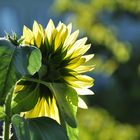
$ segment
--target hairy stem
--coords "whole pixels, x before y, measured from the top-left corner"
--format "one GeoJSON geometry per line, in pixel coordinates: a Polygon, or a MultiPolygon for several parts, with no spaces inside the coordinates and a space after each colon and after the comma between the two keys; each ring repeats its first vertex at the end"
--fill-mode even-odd
{"type": "Polygon", "coordinates": [[[4,110],[6,115],[4,121],[4,122],[3,126],[4,124],[3,129],[3,140],[9,140],[11,135],[10,128],[12,113],[11,108],[11,104],[13,92],[14,90],[13,89],[15,88],[12,88],[12,89],[8,94],[6,98],[5,103],[4,110]]]}

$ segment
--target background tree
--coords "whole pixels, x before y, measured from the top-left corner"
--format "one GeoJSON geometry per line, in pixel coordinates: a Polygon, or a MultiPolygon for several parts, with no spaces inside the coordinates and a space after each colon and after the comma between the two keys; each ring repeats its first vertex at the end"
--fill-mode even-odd
{"type": "Polygon", "coordinates": [[[140,105],[140,54],[139,56],[140,50],[139,46],[140,42],[139,40],[140,36],[140,1],[138,0],[105,0],[90,0],[86,1],[78,0],[63,0],[59,1],[55,1],[55,8],[64,19],[66,22],[71,21],[78,27],[80,26],[83,33],[81,36],[87,36],[90,38],[89,42],[92,42],[92,48],[90,51],[95,53],[95,57],[94,61],[96,65],[95,70],[97,74],[92,76],[96,77],[94,93],[96,93],[94,97],[89,97],[90,104],[94,106],[96,105],[105,108],[113,115],[119,120],[123,122],[128,122],[133,124],[140,123],[140,113],[139,109],[140,105]]]}

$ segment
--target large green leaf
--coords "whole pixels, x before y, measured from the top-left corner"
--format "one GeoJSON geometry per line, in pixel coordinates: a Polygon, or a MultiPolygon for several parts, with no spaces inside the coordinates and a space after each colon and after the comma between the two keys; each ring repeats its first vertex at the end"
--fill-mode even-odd
{"type": "Polygon", "coordinates": [[[51,85],[50,83],[50,88],[54,95],[55,95],[60,111],[63,118],[63,120],[65,120],[71,127],[76,128],[76,114],[77,110],[78,98],[77,93],[74,89],[70,87],[65,84],[56,83],[52,83],[51,85]]]}
{"type": "Polygon", "coordinates": [[[70,139],[71,140],[79,140],[79,135],[78,126],[77,128],[73,128],[68,124],[65,122],[67,134],[70,139]]]}
{"type": "MultiPolygon", "coordinates": [[[[79,132],[78,127],[74,127],[68,124],[66,120],[65,121],[65,117],[64,119],[62,115],[61,117],[61,115],[62,114],[64,113],[60,112],[60,118],[62,119],[60,119],[61,123],[61,125],[62,125],[64,129],[65,127],[65,130],[69,139],[72,140],[79,140],[79,132]]],[[[76,117],[76,110],[74,113],[76,117]]]]}
{"type": "Polygon", "coordinates": [[[16,133],[17,136],[19,140],[68,140],[68,138],[65,133],[65,132],[61,126],[56,121],[52,119],[47,117],[43,117],[31,119],[25,119],[17,115],[14,115],[12,118],[12,122],[14,126],[16,133]]]}
{"type": "Polygon", "coordinates": [[[23,90],[20,91],[16,93],[15,92],[15,96],[12,102],[12,110],[13,114],[16,114],[22,112],[28,111],[32,109],[36,104],[38,100],[39,96],[39,85],[38,83],[36,87],[29,85],[24,87],[23,90]]]}
{"type": "Polygon", "coordinates": [[[20,46],[14,46],[12,43],[5,39],[0,39],[0,86],[0,102],[1,106],[3,104],[7,94],[12,86],[21,78],[24,76],[28,75],[32,75],[40,69],[41,63],[41,55],[40,50],[34,47],[20,46]]]}

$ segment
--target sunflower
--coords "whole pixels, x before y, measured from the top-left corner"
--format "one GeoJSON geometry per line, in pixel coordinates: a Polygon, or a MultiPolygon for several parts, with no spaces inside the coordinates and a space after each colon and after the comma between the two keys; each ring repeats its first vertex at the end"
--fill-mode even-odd
{"type": "MultiPolygon", "coordinates": [[[[83,73],[93,70],[94,66],[90,63],[94,55],[93,54],[85,55],[85,54],[89,49],[91,45],[90,44],[86,44],[87,38],[87,37],[82,38],[77,40],[79,32],[79,29],[72,33],[72,24],[66,25],[63,23],[59,22],[59,23],[55,28],[55,26],[52,20],[50,20],[46,28],[45,29],[39,24],[35,21],[34,22],[32,30],[25,26],[24,25],[22,38],[23,40],[22,45],[30,46],[31,45],[38,47],[41,50],[42,54],[42,69],[44,73],[41,77],[41,79],[47,82],[51,82],[64,83],[71,87],[76,91],[78,95],[92,95],[93,93],[89,88],[93,86],[93,79],[83,73]]],[[[40,97],[35,107],[31,110],[23,113],[25,117],[30,118],[34,117],[47,116],[52,118],[58,121],[59,123],[59,113],[56,102],[57,102],[54,96],[51,99],[47,100],[43,97],[40,97]]],[[[79,101],[78,106],[83,108],[87,107],[84,101],[79,97],[79,101]]]]}

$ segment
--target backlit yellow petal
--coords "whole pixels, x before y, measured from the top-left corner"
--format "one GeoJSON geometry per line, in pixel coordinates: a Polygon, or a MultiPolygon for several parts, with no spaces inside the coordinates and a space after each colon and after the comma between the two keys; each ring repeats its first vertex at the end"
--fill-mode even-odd
{"type": "Polygon", "coordinates": [[[67,28],[63,28],[61,35],[61,41],[63,45],[65,41],[65,40],[67,37],[68,33],[68,29],[67,28]]]}
{"type": "Polygon", "coordinates": [[[45,30],[48,40],[51,45],[52,41],[52,35],[55,29],[55,28],[54,24],[52,20],[50,20],[45,30]]]}
{"type": "Polygon", "coordinates": [[[86,59],[86,63],[87,62],[93,58],[94,56],[94,54],[88,54],[90,55],[85,55],[81,57],[86,59]]]}
{"type": "Polygon", "coordinates": [[[70,23],[67,27],[68,31],[68,35],[70,35],[72,30],[72,23],[70,23]]]}
{"type": "Polygon", "coordinates": [[[40,23],[39,25],[42,38],[42,42],[44,43],[45,36],[45,32],[43,27],[40,23]]]}
{"type": "Polygon", "coordinates": [[[22,36],[24,40],[23,41],[22,43],[26,45],[26,44],[30,45],[34,45],[34,38],[33,34],[31,30],[25,26],[23,28],[23,36],[22,36]]]}
{"type": "Polygon", "coordinates": [[[58,32],[63,28],[64,27],[61,27],[65,25],[60,21],[57,26],[56,28],[58,32]]]}
{"type": "Polygon", "coordinates": [[[79,66],[85,62],[85,59],[83,58],[81,58],[77,60],[78,59],[76,59],[72,60],[74,61],[72,62],[67,66],[66,67],[66,68],[71,69],[73,69],[79,66]],[[78,61],[76,63],[76,60],[78,61]]]}
{"type": "Polygon", "coordinates": [[[72,57],[75,57],[79,55],[80,53],[81,55],[81,51],[80,51],[85,43],[86,43],[87,39],[86,37],[84,38],[83,38],[75,42],[74,45],[68,47],[69,56],[72,55],[72,57]]]}
{"type": "Polygon", "coordinates": [[[82,98],[78,97],[78,107],[80,108],[87,109],[88,107],[82,98]]]}
{"type": "Polygon", "coordinates": [[[91,83],[93,82],[93,78],[90,77],[86,75],[79,75],[75,77],[79,78],[78,79],[78,80],[91,83]]]}
{"type": "Polygon", "coordinates": [[[86,88],[74,88],[76,91],[78,95],[93,95],[95,93],[91,90],[86,88]]]}
{"type": "Polygon", "coordinates": [[[51,118],[55,118],[56,121],[60,123],[60,120],[59,113],[58,109],[56,105],[56,101],[53,97],[52,101],[51,112],[50,116],[51,118]]]}
{"type": "Polygon", "coordinates": [[[79,30],[76,31],[69,36],[65,41],[64,44],[64,46],[70,46],[74,44],[78,36],[79,32],[79,30]]]}
{"type": "Polygon", "coordinates": [[[34,20],[33,28],[33,32],[35,40],[35,43],[38,48],[40,48],[41,43],[43,39],[40,28],[40,25],[35,21],[34,20]]]}
{"type": "Polygon", "coordinates": [[[81,56],[87,52],[91,46],[89,43],[88,45],[84,45],[76,49],[75,50],[73,53],[72,57],[75,57],[81,55],[81,56]]]}
{"type": "Polygon", "coordinates": [[[75,71],[78,73],[83,73],[92,71],[94,69],[95,65],[83,66],[81,64],[81,66],[74,68],[74,72],[75,71]]]}
{"type": "Polygon", "coordinates": [[[35,106],[32,110],[25,112],[20,113],[22,114],[23,117],[23,114],[25,118],[33,118],[45,116],[45,117],[49,117],[55,120],[60,123],[59,114],[56,102],[54,98],[51,100],[51,99],[47,101],[46,100],[43,96],[42,98],[38,100],[37,104],[35,106]]]}
{"type": "Polygon", "coordinates": [[[64,80],[70,84],[70,85],[75,87],[78,88],[84,88],[82,87],[87,88],[89,88],[93,86],[93,79],[91,77],[84,75],[78,75],[74,77],[70,76],[66,76],[65,75],[64,80]]]}
{"type": "MultiPolygon", "coordinates": [[[[62,43],[63,45],[63,43],[65,39],[66,38],[62,38],[63,33],[66,32],[64,27],[62,23],[61,25],[62,25],[57,34],[55,38],[55,51],[62,43]]],[[[65,37],[65,36],[64,35],[64,37],[65,37]]]]}
{"type": "Polygon", "coordinates": [[[87,37],[84,37],[84,38],[77,40],[74,44],[72,48],[72,49],[76,50],[75,49],[81,48],[84,44],[85,46],[86,40],[87,42],[87,37]]]}

